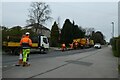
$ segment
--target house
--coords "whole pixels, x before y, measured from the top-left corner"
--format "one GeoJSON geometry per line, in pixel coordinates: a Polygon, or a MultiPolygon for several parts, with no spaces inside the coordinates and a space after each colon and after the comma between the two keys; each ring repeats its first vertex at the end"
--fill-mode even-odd
{"type": "Polygon", "coordinates": [[[27,29],[31,29],[32,31],[37,33],[40,34],[47,36],[49,39],[50,37],[50,33],[51,33],[50,29],[49,29],[44,26],[39,24],[39,26],[36,22],[35,24],[32,24],[25,26],[27,29]]]}

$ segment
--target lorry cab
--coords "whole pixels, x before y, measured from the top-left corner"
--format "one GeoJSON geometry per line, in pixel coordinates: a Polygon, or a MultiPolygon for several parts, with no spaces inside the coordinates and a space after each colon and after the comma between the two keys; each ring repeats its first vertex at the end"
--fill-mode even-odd
{"type": "Polygon", "coordinates": [[[49,42],[47,37],[43,35],[37,35],[39,36],[35,36],[31,38],[33,42],[33,43],[32,47],[35,48],[40,49],[40,52],[44,52],[48,50],[49,48],[49,42]]]}
{"type": "Polygon", "coordinates": [[[49,45],[48,38],[47,37],[43,35],[39,35],[38,37],[39,37],[38,41],[39,39],[38,44],[38,48],[41,49],[45,49],[43,50],[49,49],[49,45]]]}
{"type": "Polygon", "coordinates": [[[49,44],[48,39],[46,36],[41,36],[41,45],[39,45],[45,48],[49,48],[49,44]]]}

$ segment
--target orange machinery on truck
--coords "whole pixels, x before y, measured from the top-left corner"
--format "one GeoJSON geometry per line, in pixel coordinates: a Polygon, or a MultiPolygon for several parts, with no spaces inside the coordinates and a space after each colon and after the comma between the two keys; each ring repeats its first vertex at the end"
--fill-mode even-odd
{"type": "Polygon", "coordinates": [[[80,38],[76,39],[73,39],[73,48],[88,48],[94,46],[94,41],[92,39],[84,38],[80,38]],[[76,44],[77,42],[77,46],[76,44]]]}

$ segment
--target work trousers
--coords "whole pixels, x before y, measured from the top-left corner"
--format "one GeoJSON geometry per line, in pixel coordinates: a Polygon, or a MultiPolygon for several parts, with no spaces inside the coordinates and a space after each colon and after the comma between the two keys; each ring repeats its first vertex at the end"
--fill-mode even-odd
{"type": "Polygon", "coordinates": [[[26,62],[27,58],[30,53],[30,49],[23,49],[23,62],[26,62]]]}

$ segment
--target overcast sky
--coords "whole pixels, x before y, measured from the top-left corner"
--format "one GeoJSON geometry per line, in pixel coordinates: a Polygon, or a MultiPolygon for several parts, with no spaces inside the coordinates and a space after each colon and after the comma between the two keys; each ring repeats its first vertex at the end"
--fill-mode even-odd
{"type": "MultiPolygon", "coordinates": [[[[111,38],[112,34],[112,26],[111,22],[113,21],[115,24],[115,36],[117,36],[118,32],[118,3],[116,2],[47,2],[47,5],[48,3],[50,7],[52,12],[51,15],[53,18],[54,19],[48,22],[47,22],[45,26],[50,29],[51,29],[53,23],[59,16],[60,18],[60,27],[62,27],[65,20],[66,19],[70,19],[72,23],[73,19],[78,26],[82,26],[84,28],[91,28],[89,27],[95,28],[96,31],[101,31],[105,36],[107,41],[108,40],[111,38]]],[[[17,25],[24,26],[26,25],[26,21],[28,18],[28,10],[30,6],[30,2],[3,2],[2,5],[2,23],[0,20],[0,24],[5,26],[10,27],[17,25]]]]}

